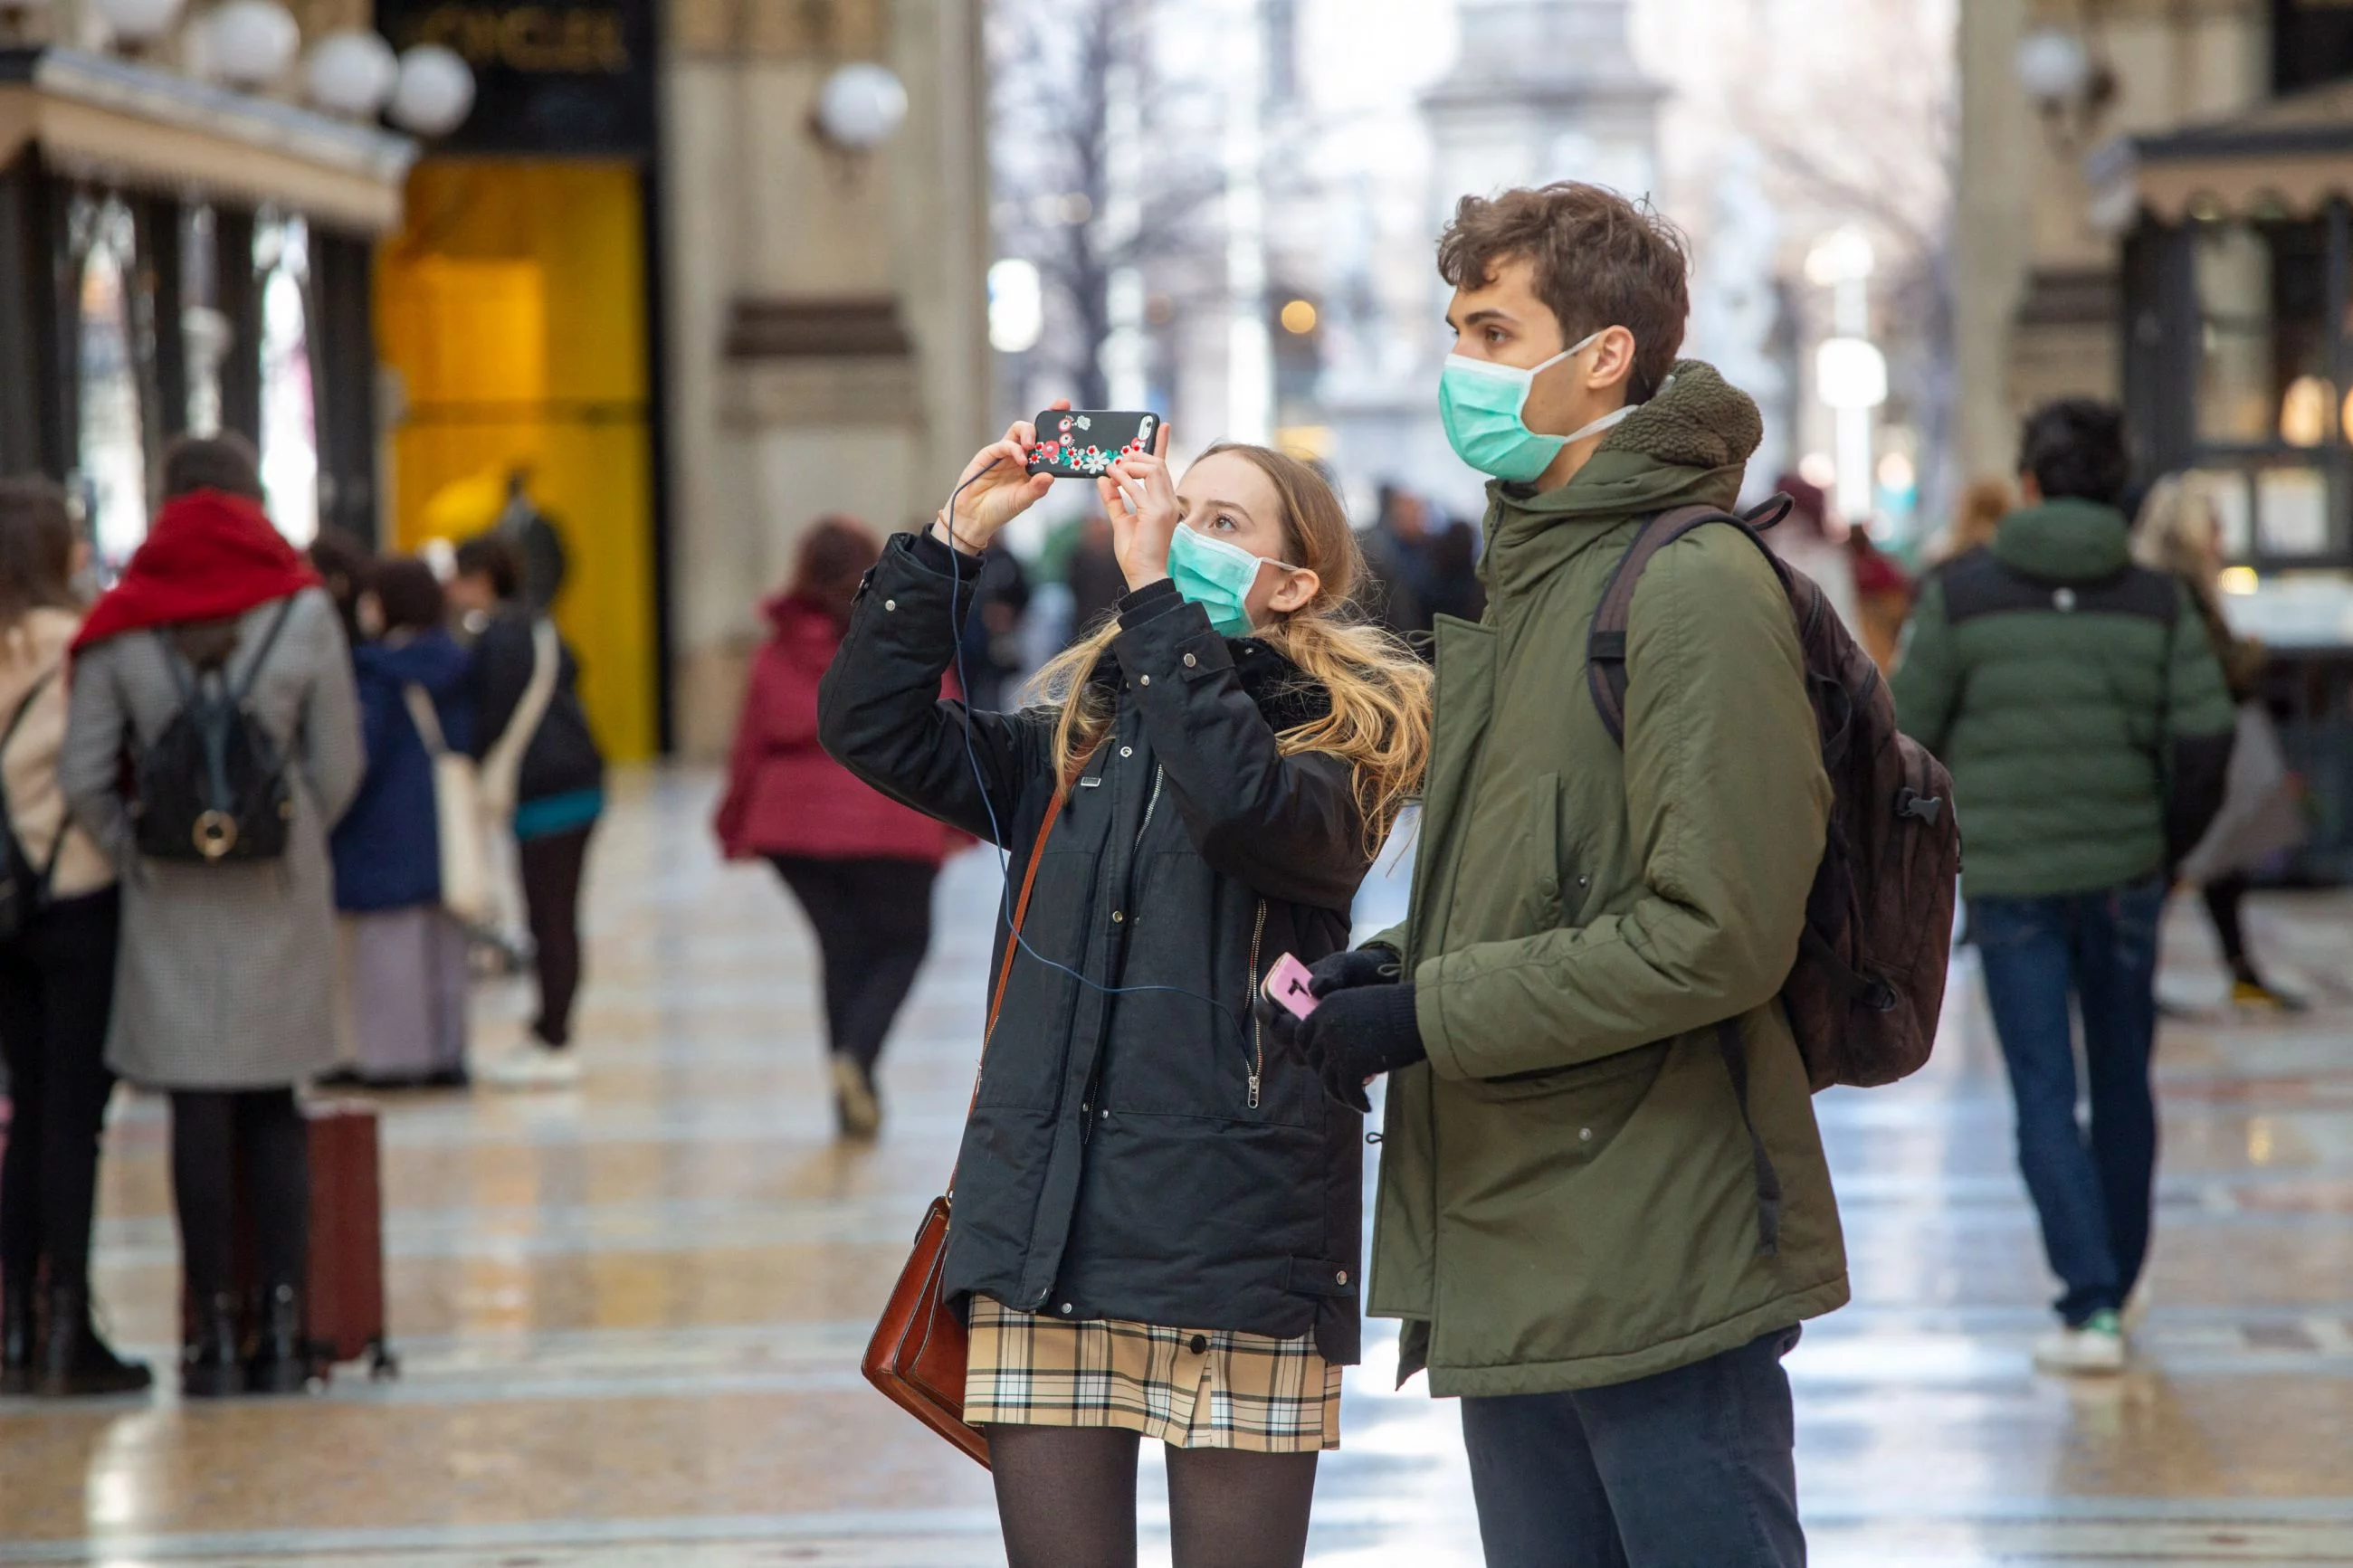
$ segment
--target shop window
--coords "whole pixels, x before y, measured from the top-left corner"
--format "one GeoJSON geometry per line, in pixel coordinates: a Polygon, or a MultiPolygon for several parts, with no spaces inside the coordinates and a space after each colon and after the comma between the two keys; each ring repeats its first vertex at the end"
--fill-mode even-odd
{"type": "Polygon", "coordinates": [[[148,525],[148,466],[131,294],[134,268],[131,214],[118,200],[77,201],[70,220],[79,257],[79,445],[76,479],[98,555],[108,567],[120,567],[144,539],[148,525]]]}
{"type": "Polygon", "coordinates": [[[280,531],[298,545],[309,545],[318,530],[318,458],[312,374],[308,342],[308,234],[301,217],[265,217],[256,225],[254,266],[260,283],[261,473],[269,512],[280,531]]]}
{"type": "Polygon", "coordinates": [[[2196,434],[2200,442],[2219,445],[2319,447],[2341,440],[2339,391],[2328,378],[2328,337],[2324,302],[2325,242],[2317,223],[2231,223],[2199,225],[2195,245],[2195,282],[2200,318],[2200,370],[2196,400],[2196,434]]]}

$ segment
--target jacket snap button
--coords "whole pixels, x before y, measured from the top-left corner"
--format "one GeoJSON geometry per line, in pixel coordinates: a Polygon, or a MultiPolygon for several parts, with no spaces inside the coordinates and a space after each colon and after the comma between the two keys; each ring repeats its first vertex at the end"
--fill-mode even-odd
{"type": "Polygon", "coordinates": [[[1194,1355],[1205,1354],[1209,1344],[1205,1335],[1198,1333],[1193,1335],[1189,1342],[1189,1349],[1194,1355]]]}
{"type": "Polygon", "coordinates": [[[1139,678],[1140,684],[1146,687],[1150,686],[1150,677],[1146,675],[1139,678]]]}
{"type": "Polygon", "coordinates": [[[886,599],[885,604],[885,607],[886,611],[895,611],[896,606],[895,603],[895,599],[886,599]]]}
{"type": "Polygon", "coordinates": [[[1070,1315],[1074,1311],[1072,1303],[1065,1302],[1060,1305],[1060,1310],[1062,1315],[1070,1315]]]}
{"type": "Polygon", "coordinates": [[[1122,758],[1133,757],[1133,748],[1128,746],[1122,746],[1119,754],[1122,758]]]}
{"type": "Polygon", "coordinates": [[[1589,876],[1580,875],[1577,879],[1577,886],[1581,888],[1588,887],[1590,879],[1589,876]]]}
{"type": "Polygon", "coordinates": [[[1197,657],[1189,653],[1183,656],[1183,663],[1185,667],[1189,668],[1197,667],[1197,657]]]}
{"type": "Polygon", "coordinates": [[[1116,911],[1115,910],[1112,917],[1113,923],[1124,923],[1124,911],[1116,911]]]}
{"type": "Polygon", "coordinates": [[[1345,1270],[1340,1270],[1335,1276],[1337,1283],[1344,1286],[1348,1283],[1349,1276],[1345,1270]]]}
{"type": "Polygon", "coordinates": [[[1588,1127],[1580,1129],[1579,1136],[1581,1141],[1589,1141],[1592,1136],[1592,1130],[1588,1127]]]}

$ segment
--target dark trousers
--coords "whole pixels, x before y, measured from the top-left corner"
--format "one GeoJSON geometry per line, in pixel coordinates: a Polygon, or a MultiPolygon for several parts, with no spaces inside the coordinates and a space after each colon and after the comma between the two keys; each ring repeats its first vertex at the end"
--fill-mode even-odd
{"type": "Polygon", "coordinates": [[[2139,1276],[2148,1246],[2158,1130],[2149,1073],[2156,1020],[2154,984],[2165,883],[2158,880],[2079,895],[2042,898],[1977,898],[1968,901],[1970,937],[1979,950],[1989,1004],[2006,1062],[2016,1105],[2018,1158],[2039,1215],[2048,1262],[2063,1287],[2055,1307],[2071,1326],[2122,1305],[2139,1276]],[[2090,1110],[2088,1127],[2080,1122],[2071,996],[2081,1016],[2090,1110]]]}
{"type": "Polygon", "coordinates": [[[578,927],[578,907],[586,852],[594,823],[568,831],[519,839],[518,855],[529,926],[533,941],[541,1006],[533,1032],[548,1046],[562,1047],[569,1044],[571,1016],[581,976],[581,947],[578,927]]]}
{"type": "Polygon", "coordinates": [[[32,1287],[46,1258],[51,1286],[86,1287],[98,1167],[105,1111],[115,1079],[104,1061],[121,914],[117,890],[110,889],[55,903],[37,914],[13,940],[0,946],[0,1049],[7,1065],[13,1113],[4,1162],[0,1160],[0,1277],[13,1286],[32,1287]]]}
{"type": "Polygon", "coordinates": [[[2236,872],[2206,883],[2200,892],[2226,963],[2236,980],[2260,983],[2251,963],[2245,942],[2242,915],[2243,902],[2251,885],[2246,874],[2236,872]]]}
{"type": "Polygon", "coordinates": [[[188,1294],[198,1304],[238,1289],[235,1254],[240,1218],[250,1223],[260,1288],[265,1293],[283,1285],[301,1289],[307,1277],[310,1189],[306,1125],[290,1088],[254,1090],[173,1090],[172,1168],[188,1294]]]}
{"type": "Polygon", "coordinates": [[[1461,1417],[1487,1568],[1802,1568],[1807,1549],[1797,1509],[1792,1401],[1781,1359],[1799,1336],[1792,1327],[1685,1367],[1625,1384],[1555,1394],[1462,1398],[1461,1417]]]}
{"type": "Polygon", "coordinates": [[[871,1074],[894,1019],[912,987],[932,938],[932,890],[937,868],[922,861],[878,858],[832,860],[776,855],[769,858],[804,909],[815,929],[822,952],[826,1009],[831,1051],[855,1058],[871,1074]]]}

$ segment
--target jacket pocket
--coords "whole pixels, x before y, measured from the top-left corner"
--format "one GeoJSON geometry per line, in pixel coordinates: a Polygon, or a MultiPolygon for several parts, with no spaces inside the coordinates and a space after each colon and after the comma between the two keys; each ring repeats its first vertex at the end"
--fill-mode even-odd
{"type": "Polygon", "coordinates": [[[1660,1042],[1636,1047],[1592,1061],[1559,1068],[1493,1078],[1461,1080],[1474,1097],[1495,1104],[1597,1090],[1623,1079],[1646,1075],[1654,1078],[1672,1042],[1660,1042]]]}
{"type": "Polygon", "coordinates": [[[1535,905],[1532,930],[1539,932],[1559,927],[1564,914],[1562,889],[1565,871],[1561,864],[1560,805],[1561,784],[1558,773],[1546,773],[1538,777],[1532,785],[1528,845],[1529,864],[1534,875],[1535,905]]]}

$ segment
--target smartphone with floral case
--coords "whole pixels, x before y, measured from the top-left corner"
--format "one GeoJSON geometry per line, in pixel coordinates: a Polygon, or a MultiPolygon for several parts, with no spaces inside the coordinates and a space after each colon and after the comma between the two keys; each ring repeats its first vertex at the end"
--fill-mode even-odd
{"type": "Polygon", "coordinates": [[[1030,473],[1050,473],[1059,477],[1085,478],[1101,477],[1123,455],[1151,450],[1162,423],[1154,413],[1082,410],[1050,410],[1038,416],[1034,424],[1039,437],[1027,467],[1030,473]]]}

